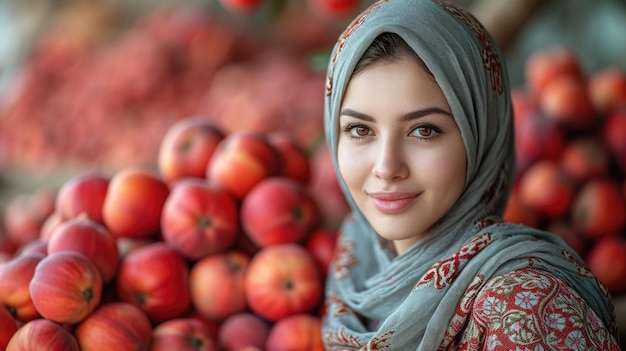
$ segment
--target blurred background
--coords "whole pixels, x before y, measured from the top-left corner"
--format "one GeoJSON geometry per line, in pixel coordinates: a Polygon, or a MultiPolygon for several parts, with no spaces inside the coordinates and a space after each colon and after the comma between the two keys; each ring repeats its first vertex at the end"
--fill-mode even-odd
{"type": "MultiPolygon", "coordinates": [[[[198,116],[217,121],[227,132],[245,129],[264,131],[287,130],[310,154],[322,146],[322,96],[327,55],[339,34],[356,13],[373,2],[369,0],[335,2],[327,8],[324,0],[264,0],[253,6],[237,0],[0,0],[0,210],[4,210],[16,196],[46,187],[53,191],[71,176],[87,170],[98,170],[111,173],[129,166],[156,167],[158,148],[165,132],[177,120],[191,116],[198,116]]],[[[626,5],[624,0],[579,1],[563,0],[456,0],[458,4],[466,7],[491,31],[505,53],[513,87],[536,114],[538,102],[529,98],[527,67],[532,55],[565,46],[574,54],[585,78],[608,68],[626,69],[626,5]]],[[[625,172],[616,156],[612,154],[608,173],[620,190],[621,208],[626,196],[625,172]]],[[[530,219],[518,219],[540,227],[570,219],[570,212],[551,215],[537,209],[530,219]]],[[[569,128],[559,135],[569,138],[602,129],[612,111],[596,111],[596,122],[582,131],[569,128]]],[[[590,237],[572,229],[565,235],[587,258],[588,250],[600,235],[590,237]],[[585,240],[570,239],[574,232],[585,240]]],[[[622,296],[626,288],[621,286],[614,289],[619,326],[626,327],[626,312],[622,296]]],[[[613,233],[622,240],[625,236],[626,227],[623,223],[613,233]]],[[[539,159],[535,157],[524,165],[519,176],[539,159]]],[[[626,280],[626,269],[619,279],[626,280]]],[[[626,140],[625,134],[613,138],[626,140]]]]}

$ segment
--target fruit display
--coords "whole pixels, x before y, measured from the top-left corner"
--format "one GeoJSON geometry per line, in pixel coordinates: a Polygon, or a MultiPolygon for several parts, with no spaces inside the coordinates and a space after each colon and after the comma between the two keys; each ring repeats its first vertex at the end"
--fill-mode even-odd
{"type": "Polygon", "coordinates": [[[323,350],[320,331],[325,280],[338,235],[338,224],[349,211],[333,172],[322,175],[314,170],[327,170],[333,166],[327,152],[314,157],[285,132],[226,132],[212,121],[189,117],[170,126],[159,147],[160,159],[169,159],[154,169],[137,166],[129,166],[110,173],[92,170],[77,174],[61,185],[56,192],[34,193],[6,216],[22,211],[29,225],[4,227],[2,262],[0,266],[0,306],[5,308],[0,316],[8,321],[0,336],[5,345],[44,345],[51,342],[45,336],[54,334],[58,341],[82,350],[100,349],[103,337],[108,348],[147,350],[185,349],[204,350],[283,349],[300,345],[306,350],[323,350]],[[343,200],[330,207],[322,200],[328,196],[343,200]],[[184,164],[173,177],[170,171],[173,165],[184,164]],[[196,157],[206,152],[201,149],[211,150],[209,157],[196,157]],[[29,341],[23,336],[27,331],[33,338],[29,341]],[[200,176],[196,169],[206,170],[200,176]]]}
{"type": "Polygon", "coordinates": [[[525,68],[525,86],[514,89],[512,96],[515,114],[516,146],[518,161],[516,179],[504,219],[548,230],[559,235],[584,258],[590,269],[615,297],[626,293],[626,191],[626,71],[616,66],[605,67],[597,71],[586,72],[574,51],[564,46],[554,46],[534,53],[528,58],[525,68]]]}

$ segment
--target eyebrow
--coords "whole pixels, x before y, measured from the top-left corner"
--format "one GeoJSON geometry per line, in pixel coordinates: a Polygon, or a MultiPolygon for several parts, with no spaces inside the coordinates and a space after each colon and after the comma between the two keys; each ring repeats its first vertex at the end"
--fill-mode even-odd
{"type": "MultiPolygon", "coordinates": [[[[435,114],[441,114],[453,117],[451,113],[447,111],[437,107],[427,107],[429,108],[422,109],[415,111],[410,112],[402,116],[401,121],[407,121],[417,119],[428,115],[435,114]]],[[[366,121],[371,122],[375,122],[375,119],[371,116],[348,108],[341,110],[340,115],[348,116],[360,119],[366,121]]]]}

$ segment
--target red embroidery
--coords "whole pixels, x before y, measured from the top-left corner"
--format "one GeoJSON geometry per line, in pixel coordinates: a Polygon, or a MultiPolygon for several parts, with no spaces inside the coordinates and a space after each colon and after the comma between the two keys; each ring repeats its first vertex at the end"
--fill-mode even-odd
{"type": "Polygon", "coordinates": [[[324,310],[329,311],[331,306],[335,307],[333,315],[334,317],[338,317],[342,315],[353,314],[353,312],[345,302],[341,299],[339,295],[335,293],[332,293],[327,296],[325,304],[326,306],[324,310]]]}
{"type": "Polygon", "coordinates": [[[501,223],[503,222],[502,218],[494,216],[489,216],[481,219],[476,222],[477,229],[480,230],[492,225],[501,223]]]}
{"type": "Polygon", "coordinates": [[[361,347],[362,345],[355,336],[346,332],[345,328],[341,327],[338,331],[328,330],[324,333],[324,338],[325,342],[329,345],[333,345],[352,346],[361,347]]]}
{"type": "Polygon", "coordinates": [[[441,350],[446,350],[456,338],[456,337],[463,329],[466,326],[466,322],[469,314],[472,310],[475,299],[484,283],[484,275],[478,274],[474,279],[467,289],[464,295],[461,299],[454,315],[451,320],[450,324],[438,349],[441,350]]]}
{"type": "MultiPolygon", "coordinates": [[[[610,293],[607,287],[597,279],[589,269],[581,262],[572,255],[572,253],[564,249],[562,253],[566,259],[572,263],[577,269],[580,275],[590,278],[594,280],[596,284],[605,296],[610,297],[610,293]]],[[[615,323],[606,327],[611,331],[611,333],[615,335],[618,329],[615,323]]],[[[615,306],[611,305],[612,314],[614,315],[614,307],[615,306]]]]}
{"type": "MultiPolygon", "coordinates": [[[[337,43],[337,48],[335,52],[330,61],[331,68],[335,65],[338,56],[344,48],[346,44],[347,39],[360,27],[366,18],[381,6],[390,0],[381,0],[371,5],[366,9],[352,21],[339,37],[337,43]]],[[[332,78],[329,73],[326,80],[326,96],[330,96],[332,92],[332,78]]]]}
{"type": "Polygon", "coordinates": [[[388,349],[392,346],[391,341],[393,334],[395,334],[395,330],[390,330],[375,337],[367,343],[369,344],[362,346],[360,350],[383,350],[388,349]]]}
{"type": "Polygon", "coordinates": [[[466,25],[468,29],[474,33],[480,42],[482,47],[481,56],[484,68],[490,72],[491,76],[491,81],[493,89],[499,93],[503,91],[502,75],[500,62],[497,54],[489,39],[488,31],[484,27],[472,14],[465,10],[460,8],[453,4],[440,0],[434,0],[439,4],[449,13],[454,16],[466,25]]]}
{"type": "Polygon", "coordinates": [[[342,280],[347,278],[350,274],[350,267],[356,264],[357,262],[353,254],[353,251],[355,247],[355,244],[346,240],[340,240],[338,243],[335,254],[334,265],[334,276],[337,281],[342,280]]]}
{"type": "Polygon", "coordinates": [[[437,262],[430,268],[414,288],[414,290],[433,281],[435,289],[444,289],[451,283],[456,276],[461,265],[472,258],[492,241],[493,237],[494,236],[490,233],[480,235],[476,236],[467,244],[460,249],[454,256],[437,262]]]}

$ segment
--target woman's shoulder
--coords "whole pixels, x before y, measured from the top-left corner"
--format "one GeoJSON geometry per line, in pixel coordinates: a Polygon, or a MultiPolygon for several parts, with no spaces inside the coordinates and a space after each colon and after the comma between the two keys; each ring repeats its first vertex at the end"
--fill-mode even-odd
{"type": "Polygon", "coordinates": [[[549,345],[557,348],[564,347],[577,350],[619,350],[616,341],[607,328],[586,302],[568,283],[548,272],[533,268],[524,268],[491,277],[477,293],[473,306],[471,318],[478,328],[488,334],[484,340],[496,349],[503,349],[524,344],[549,345]]]}

